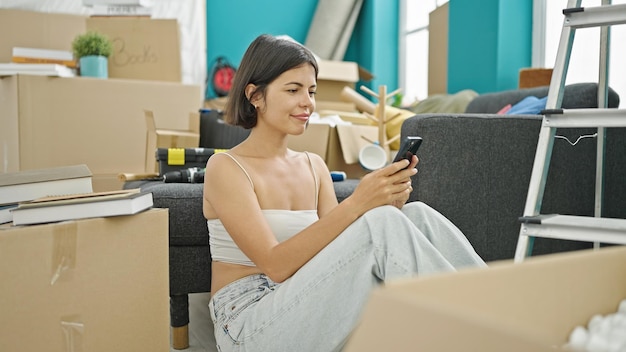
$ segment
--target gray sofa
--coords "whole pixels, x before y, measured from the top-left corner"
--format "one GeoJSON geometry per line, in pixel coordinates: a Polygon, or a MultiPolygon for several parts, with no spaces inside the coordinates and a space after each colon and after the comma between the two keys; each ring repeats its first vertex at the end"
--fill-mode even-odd
{"type": "MultiPolygon", "coordinates": [[[[523,213],[542,117],[538,115],[495,115],[506,104],[514,104],[531,94],[540,98],[548,94],[548,86],[480,95],[470,102],[464,114],[419,114],[408,119],[402,124],[401,135],[420,135],[424,141],[418,153],[420,159],[419,172],[415,177],[410,201],[420,200],[439,210],[462,230],[481,256],[488,261],[513,258],[521,225],[518,220],[523,213]]],[[[555,141],[541,212],[593,216],[594,209],[596,138],[584,138],[574,146],[558,137],[555,141]]],[[[626,218],[626,130],[621,127],[607,130],[604,217],[626,218]]],[[[567,109],[597,107],[597,84],[571,84],[565,88],[562,107],[567,109]]],[[[538,238],[535,242],[533,255],[589,248],[589,243],[538,238]]],[[[580,135],[593,135],[596,129],[557,129],[557,136],[567,136],[573,143],[580,135]]],[[[610,89],[609,107],[619,107],[619,96],[610,89]]]]}

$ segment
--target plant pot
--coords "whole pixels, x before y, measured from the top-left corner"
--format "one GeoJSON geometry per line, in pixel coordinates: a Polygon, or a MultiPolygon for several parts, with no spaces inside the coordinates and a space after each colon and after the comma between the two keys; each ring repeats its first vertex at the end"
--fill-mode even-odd
{"type": "Polygon", "coordinates": [[[79,59],[80,71],[80,75],[87,77],[92,77],[104,79],[108,79],[108,61],[107,57],[103,56],[84,56],[79,59]]]}

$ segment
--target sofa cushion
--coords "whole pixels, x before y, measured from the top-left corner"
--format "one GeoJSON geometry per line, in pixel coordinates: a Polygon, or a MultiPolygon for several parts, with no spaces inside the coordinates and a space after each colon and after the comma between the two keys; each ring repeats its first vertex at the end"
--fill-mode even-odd
{"type": "MultiPolygon", "coordinates": [[[[516,248],[520,227],[519,217],[523,215],[542,119],[540,115],[444,114],[420,114],[409,119],[403,124],[402,135],[420,135],[424,141],[418,153],[420,160],[418,167],[420,171],[413,179],[413,190],[409,201],[424,201],[442,213],[463,231],[479,254],[487,261],[506,259],[512,259],[516,248]]],[[[560,214],[594,216],[596,138],[584,138],[574,146],[562,138],[556,138],[554,144],[541,210],[542,214],[560,214]]],[[[626,159],[623,152],[626,139],[626,128],[608,128],[606,135],[604,217],[626,218],[626,159]]],[[[590,243],[536,238],[533,255],[587,248],[591,248],[590,243]]],[[[557,129],[557,134],[575,142],[581,135],[593,135],[597,130],[593,128],[557,129]]]]}
{"type": "MultiPolygon", "coordinates": [[[[499,92],[481,94],[469,103],[465,112],[468,113],[496,113],[508,104],[515,105],[527,96],[534,96],[538,98],[542,98],[548,96],[549,86],[510,90],[499,92]]],[[[598,83],[576,83],[565,86],[561,107],[565,109],[590,108],[598,108],[597,95],[598,83]]],[[[608,107],[615,108],[619,106],[619,95],[611,88],[609,88],[608,99],[608,107]]]]}

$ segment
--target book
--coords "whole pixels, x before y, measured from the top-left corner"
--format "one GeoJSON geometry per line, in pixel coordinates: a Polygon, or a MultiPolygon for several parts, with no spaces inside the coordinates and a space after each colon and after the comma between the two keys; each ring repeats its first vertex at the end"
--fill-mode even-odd
{"type": "Polygon", "coordinates": [[[35,63],[16,63],[12,62],[10,63],[0,63],[0,76],[20,74],[42,75],[47,76],[70,77],[76,77],[76,70],[64,65],[57,64],[35,63]]]}
{"type": "Polygon", "coordinates": [[[2,224],[12,222],[12,215],[11,210],[17,207],[19,205],[17,204],[10,204],[8,205],[1,205],[0,208],[0,224],[2,224]]]}
{"type": "Polygon", "coordinates": [[[103,5],[95,4],[93,6],[93,10],[91,14],[92,17],[133,16],[147,17],[151,17],[153,8],[139,5],[103,5]]]}
{"type": "Polygon", "coordinates": [[[26,202],[22,202],[15,208],[11,210],[14,226],[37,224],[90,218],[132,215],[153,207],[153,197],[151,192],[142,192],[139,188],[127,190],[96,192],[74,195],[45,197],[26,202]]]}
{"type": "Polygon", "coordinates": [[[77,64],[73,54],[71,51],[33,48],[17,47],[13,47],[12,54],[12,62],[17,63],[37,63],[60,64],[72,68],[76,68],[77,64]]]}
{"type": "Polygon", "coordinates": [[[147,7],[153,7],[153,0],[81,0],[84,6],[107,5],[135,5],[147,7]]]}
{"type": "Polygon", "coordinates": [[[51,195],[74,194],[80,194],[93,192],[92,179],[92,173],[85,164],[22,171],[6,173],[0,173],[0,205],[10,204],[33,200],[42,197],[51,195]]]}

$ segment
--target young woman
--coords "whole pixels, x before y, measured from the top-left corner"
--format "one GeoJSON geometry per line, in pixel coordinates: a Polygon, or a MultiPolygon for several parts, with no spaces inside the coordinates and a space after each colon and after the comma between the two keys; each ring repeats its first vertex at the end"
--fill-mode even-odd
{"type": "Polygon", "coordinates": [[[364,176],[350,197],[338,204],[329,171],[323,160],[316,154],[287,149],[287,136],[304,134],[310,116],[314,110],[318,66],[311,52],[299,43],[262,34],[253,41],[247,50],[236,73],[225,110],[227,122],[252,130],[247,139],[227,152],[209,158],[205,175],[203,212],[208,222],[212,260],[212,296],[209,307],[215,327],[215,337],[220,351],[340,351],[355,326],[372,289],[387,279],[455,270],[461,267],[485,265],[460,230],[439,213],[420,202],[406,203],[412,189],[410,177],[417,173],[418,157],[397,162],[364,176]]]}

